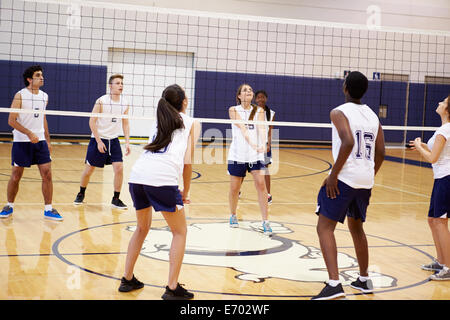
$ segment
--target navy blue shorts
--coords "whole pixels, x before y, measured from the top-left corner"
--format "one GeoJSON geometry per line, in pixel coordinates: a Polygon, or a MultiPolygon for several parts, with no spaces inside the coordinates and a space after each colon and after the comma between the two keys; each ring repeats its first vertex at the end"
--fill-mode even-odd
{"type": "Polygon", "coordinates": [[[50,154],[47,143],[44,139],[34,144],[30,142],[13,142],[11,154],[11,163],[13,166],[24,167],[29,167],[35,164],[39,165],[51,162],[50,154]]]}
{"type": "Polygon", "coordinates": [[[361,219],[363,223],[366,218],[366,213],[371,194],[371,189],[355,189],[351,187],[339,180],[338,181],[338,187],[340,194],[334,199],[328,198],[326,192],[326,187],[324,186],[320,189],[317,200],[318,204],[316,214],[321,214],[332,220],[344,223],[345,217],[348,216],[357,219],[361,219]]]}
{"type": "Polygon", "coordinates": [[[91,166],[103,168],[105,165],[109,165],[115,162],[123,162],[123,156],[119,140],[118,138],[112,139],[111,140],[105,139],[101,139],[105,145],[107,149],[105,153],[99,152],[95,138],[91,138],[88,147],[85,162],[91,166]]]}
{"type": "Polygon", "coordinates": [[[444,177],[439,179],[435,179],[434,182],[430,203],[428,217],[437,218],[448,218],[448,214],[450,211],[450,175],[444,177]]]}
{"type": "Polygon", "coordinates": [[[178,188],[178,186],[162,186],[158,187],[139,184],[129,183],[129,190],[136,210],[139,210],[151,207],[157,212],[163,211],[168,212],[175,212],[177,207],[183,207],[182,197],[178,188]]]}
{"type": "Polygon", "coordinates": [[[272,148],[271,150],[264,154],[264,159],[265,157],[264,161],[265,167],[268,167],[272,162],[272,148]]]}
{"type": "Polygon", "coordinates": [[[262,170],[266,167],[262,161],[259,161],[251,163],[246,163],[234,161],[229,161],[228,164],[228,174],[234,176],[241,177],[245,177],[247,171],[250,172],[256,170],[262,170]]]}

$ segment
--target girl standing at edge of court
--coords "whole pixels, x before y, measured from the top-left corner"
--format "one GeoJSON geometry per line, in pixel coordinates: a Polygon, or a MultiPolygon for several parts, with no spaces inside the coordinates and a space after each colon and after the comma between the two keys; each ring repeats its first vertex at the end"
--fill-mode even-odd
{"type": "Polygon", "coordinates": [[[419,137],[410,142],[410,146],[421,154],[426,160],[432,164],[434,179],[434,183],[429,206],[428,221],[431,230],[437,253],[437,259],[430,264],[422,266],[422,269],[436,272],[436,274],[431,275],[429,279],[436,280],[450,280],[450,233],[448,227],[448,217],[450,210],[450,94],[448,97],[438,105],[436,111],[441,117],[442,124],[430,139],[427,144],[423,143],[419,137]]]}

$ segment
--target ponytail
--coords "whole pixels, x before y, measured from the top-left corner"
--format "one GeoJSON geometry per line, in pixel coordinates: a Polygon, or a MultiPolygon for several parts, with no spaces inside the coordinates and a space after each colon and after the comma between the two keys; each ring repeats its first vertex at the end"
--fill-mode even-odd
{"type": "Polygon", "coordinates": [[[447,98],[447,111],[449,115],[449,121],[450,119],[450,93],[447,98]]]}
{"type": "Polygon", "coordinates": [[[163,149],[171,143],[173,132],[178,129],[184,128],[183,120],[179,113],[181,109],[181,104],[185,97],[184,92],[178,85],[173,85],[166,88],[163,93],[163,97],[159,100],[157,110],[157,131],[156,136],[153,141],[144,147],[144,149],[153,152],[163,149]],[[180,96],[180,89],[182,93],[180,96]]]}
{"type": "Polygon", "coordinates": [[[258,106],[254,104],[251,104],[252,108],[252,110],[249,117],[249,120],[253,120],[257,110],[258,106]]]}
{"type": "MultiPolygon", "coordinates": [[[[255,115],[257,111],[258,106],[254,104],[251,104],[252,108],[252,110],[249,117],[249,120],[253,120],[255,115]]],[[[267,121],[270,121],[271,114],[270,109],[267,105],[266,107],[265,105],[264,110],[266,114],[266,117],[267,121]]]]}

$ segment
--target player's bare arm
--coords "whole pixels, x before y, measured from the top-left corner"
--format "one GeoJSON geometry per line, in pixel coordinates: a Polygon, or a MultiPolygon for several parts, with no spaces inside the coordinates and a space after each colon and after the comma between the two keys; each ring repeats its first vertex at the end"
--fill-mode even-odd
{"type": "Polygon", "coordinates": [[[341,146],[339,151],[338,156],[329,176],[325,179],[322,185],[326,185],[326,192],[328,197],[334,199],[339,194],[339,190],[337,186],[337,178],[339,173],[344,165],[352,150],[354,145],[354,139],[350,127],[348,120],[342,112],[338,110],[332,110],[330,114],[330,118],[337,130],[339,136],[341,140],[341,146]]]}

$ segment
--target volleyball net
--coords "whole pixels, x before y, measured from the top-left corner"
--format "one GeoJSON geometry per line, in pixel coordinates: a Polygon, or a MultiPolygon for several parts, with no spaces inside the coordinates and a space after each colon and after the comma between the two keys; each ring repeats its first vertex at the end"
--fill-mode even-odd
{"type": "MultiPolygon", "coordinates": [[[[267,105],[276,112],[273,125],[277,132],[278,141],[331,142],[330,110],[345,102],[341,86],[349,71],[360,71],[369,78],[369,89],[361,101],[371,107],[379,117],[384,129],[386,142],[402,144],[418,136],[427,139],[440,124],[440,117],[434,112],[437,106],[450,92],[450,33],[442,31],[409,30],[357,25],[179,10],[92,1],[45,1],[1,0],[0,5],[0,62],[5,80],[0,85],[0,133],[11,133],[7,119],[14,94],[24,87],[22,72],[31,65],[42,65],[46,84],[41,89],[50,96],[46,112],[51,135],[83,137],[90,135],[88,120],[96,99],[109,92],[108,78],[114,74],[124,75],[123,95],[130,104],[129,114],[120,117],[130,118],[131,137],[148,137],[149,122],[154,121],[158,102],[165,87],[176,82],[183,87],[189,100],[188,113],[202,123],[203,137],[227,137],[226,131],[233,122],[228,117],[228,107],[236,105],[236,89],[243,83],[248,83],[254,91],[263,90],[268,94],[267,105]]],[[[98,117],[112,117],[105,113],[98,117]]]]}

